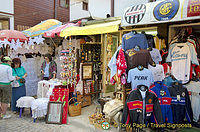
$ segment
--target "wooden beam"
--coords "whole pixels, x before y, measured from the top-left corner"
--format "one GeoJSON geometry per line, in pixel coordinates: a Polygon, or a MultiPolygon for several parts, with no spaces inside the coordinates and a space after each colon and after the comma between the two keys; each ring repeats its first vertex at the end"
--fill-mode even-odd
{"type": "Polygon", "coordinates": [[[111,17],[114,17],[114,0],[111,0],[111,17]]]}
{"type": "Polygon", "coordinates": [[[138,28],[126,29],[122,30],[122,35],[124,31],[125,32],[135,30],[150,30],[157,29],[157,27],[147,27],[143,28],[138,28]]]}
{"type": "Polygon", "coordinates": [[[188,24],[182,24],[170,25],[169,28],[174,27],[178,27],[191,26],[200,25],[200,22],[196,23],[192,23],[188,24]]]}
{"type": "Polygon", "coordinates": [[[1,11],[0,12],[2,14],[4,14],[13,16],[14,14],[1,11]]]}

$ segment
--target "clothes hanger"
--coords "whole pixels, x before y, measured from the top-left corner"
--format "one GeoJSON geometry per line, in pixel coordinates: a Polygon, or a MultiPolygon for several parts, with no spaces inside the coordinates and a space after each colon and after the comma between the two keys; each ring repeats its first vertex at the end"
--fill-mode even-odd
{"type": "Polygon", "coordinates": [[[137,34],[137,31],[135,30],[130,31],[134,34],[137,34]]]}
{"type": "Polygon", "coordinates": [[[143,34],[146,34],[145,31],[140,32],[143,34]]]}
{"type": "Polygon", "coordinates": [[[141,65],[137,65],[139,66],[137,68],[141,71],[145,68],[141,65]]]}
{"type": "Polygon", "coordinates": [[[148,87],[145,85],[138,85],[137,88],[142,91],[147,91],[148,87]]]}
{"type": "Polygon", "coordinates": [[[154,61],[152,64],[153,67],[156,67],[156,65],[154,61]]]}
{"type": "Polygon", "coordinates": [[[136,45],[134,48],[135,51],[140,51],[140,46],[136,45]]]}

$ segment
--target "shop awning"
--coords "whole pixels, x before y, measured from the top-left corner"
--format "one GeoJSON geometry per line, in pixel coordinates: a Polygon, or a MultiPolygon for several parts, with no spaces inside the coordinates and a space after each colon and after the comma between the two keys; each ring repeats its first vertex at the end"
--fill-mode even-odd
{"type": "Polygon", "coordinates": [[[61,37],[65,37],[79,35],[90,35],[101,34],[114,32],[118,31],[119,27],[119,25],[121,22],[121,20],[117,20],[117,21],[110,22],[98,24],[90,25],[82,27],[70,27],[63,30],[62,30],[60,35],[61,37]]]}
{"type": "Polygon", "coordinates": [[[22,32],[28,37],[35,37],[41,35],[42,35],[47,31],[51,30],[57,27],[62,25],[63,24],[59,21],[54,19],[50,19],[46,20],[40,23],[35,26],[28,29],[22,32]]]}
{"type": "Polygon", "coordinates": [[[46,37],[55,37],[56,33],[60,38],[60,33],[63,29],[74,26],[79,26],[81,22],[80,20],[79,22],[75,23],[68,23],[64,25],[62,25],[56,28],[45,32],[43,36],[46,37]]]}

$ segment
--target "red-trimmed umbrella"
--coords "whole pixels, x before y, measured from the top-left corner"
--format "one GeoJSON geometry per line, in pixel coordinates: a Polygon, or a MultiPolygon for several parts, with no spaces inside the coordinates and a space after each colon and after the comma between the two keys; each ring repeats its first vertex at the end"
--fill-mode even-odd
{"type": "Polygon", "coordinates": [[[23,42],[28,41],[28,39],[22,32],[14,30],[1,30],[0,33],[0,40],[2,40],[6,39],[11,42],[12,40],[12,39],[16,41],[19,39],[22,43],[23,42]]]}
{"type": "Polygon", "coordinates": [[[49,31],[46,31],[43,36],[46,37],[53,37],[51,38],[55,37],[56,33],[60,38],[60,32],[64,29],[68,27],[75,26],[79,26],[81,22],[81,21],[78,22],[74,24],[75,23],[68,23],[64,25],[62,25],[56,28],[49,31]]]}

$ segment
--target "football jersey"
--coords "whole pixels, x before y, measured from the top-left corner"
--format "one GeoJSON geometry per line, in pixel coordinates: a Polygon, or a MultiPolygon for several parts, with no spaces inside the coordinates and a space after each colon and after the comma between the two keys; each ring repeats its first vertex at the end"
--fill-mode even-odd
{"type": "Polygon", "coordinates": [[[126,51],[125,54],[127,62],[127,68],[128,66],[127,70],[133,69],[134,68],[138,66],[138,65],[142,65],[143,67],[148,68],[148,64],[152,65],[153,64],[153,60],[148,50],[144,49],[140,49],[139,51],[135,51],[134,49],[130,49],[126,51]]]}
{"type": "Polygon", "coordinates": [[[127,82],[130,83],[131,83],[132,89],[134,89],[139,85],[144,85],[150,87],[151,83],[152,85],[154,81],[152,72],[146,68],[142,69],[144,70],[140,70],[137,68],[135,68],[130,70],[129,69],[127,82]]]}
{"type": "Polygon", "coordinates": [[[165,77],[164,73],[164,69],[162,65],[158,64],[157,63],[155,67],[154,67],[150,65],[148,67],[149,70],[152,71],[154,80],[155,82],[160,81],[162,81],[165,77]]]}
{"type": "Polygon", "coordinates": [[[151,56],[153,60],[156,64],[159,64],[160,61],[162,61],[162,58],[159,50],[154,48],[153,47],[152,51],[150,51],[151,56]]]}
{"type": "Polygon", "coordinates": [[[148,43],[145,35],[143,34],[138,34],[140,33],[134,34],[133,32],[129,32],[129,33],[123,35],[122,40],[122,50],[123,48],[126,52],[126,50],[134,48],[136,46],[138,46],[142,49],[147,49],[148,47],[148,43]]]}
{"type": "Polygon", "coordinates": [[[194,64],[199,65],[199,63],[197,59],[197,55],[193,45],[187,42],[188,43],[175,43],[170,46],[168,56],[166,61],[168,62],[172,62],[172,65],[171,72],[177,80],[182,81],[182,83],[187,83],[189,81],[190,73],[191,61],[194,64]]]}
{"type": "Polygon", "coordinates": [[[193,113],[193,117],[195,122],[198,122],[200,115],[200,90],[199,85],[200,87],[200,82],[196,82],[192,81],[188,84],[184,86],[186,87],[188,91],[190,96],[191,102],[193,113]]]}

